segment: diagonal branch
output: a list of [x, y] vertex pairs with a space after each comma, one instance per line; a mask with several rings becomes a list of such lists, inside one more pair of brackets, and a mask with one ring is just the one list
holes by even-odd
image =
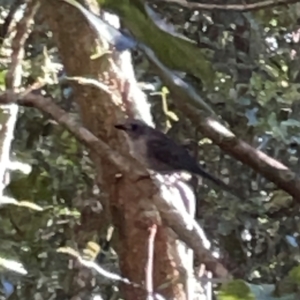
[[282, 6], [299, 2], [299, 0], [270, 0], [262, 1], [257, 3], [241, 4], [214, 4], [200, 3], [192, 2], [184, 0], [160, 0], [160, 2], [172, 3], [184, 8], [200, 10], [211, 10], [232, 11], [245, 12], [258, 10], [268, 8], [279, 6]]
[[110, 159], [115, 165], [122, 166], [123, 170], [127, 171], [131, 171], [132, 168], [129, 163], [127, 159], [125, 159], [117, 153], [112, 151], [110, 147], [107, 144], [100, 140], [89, 131], [83, 127], [78, 125], [76, 121], [69, 116], [69, 114], [62, 109], [53, 102], [52, 99], [30, 93], [25, 93], [19, 96], [12, 92], [7, 92], [0, 95], [0, 104], [18, 103], [19, 104], [25, 106], [33, 107], [37, 108], [43, 112], [48, 114], [56, 121], [61, 125], [67, 128], [78, 140], [86, 145], [90, 149], [94, 151], [102, 157]]
[[168, 87], [175, 101], [175, 105], [185, 113], [205, 136], [209, 138], [225, 152], [240, 161], [249, 166], [282, 189], [291, 195], [300, 203], [300, 178], [286, 166], [262, 152], [254, 148], [237, 137], [217, 120], [209, 116], [203, 111], [195, 110], [192, 104], [196, 103], [197, 94], [182, 80], [160, 62], [151, 49], [142, 44], [138, 47], [144, 52], [154, 68], [156, 69], [157, 73]]
[[[114, 151], [104, 142], [99, 139], [85, 128], [81, 126], [67, 113], [53, 102], [50, 98], [46, 98], [40, 95], [36, 95], [32, 93], [25, 93], [22, 95], [18, 95], [12, 92], [7, 92], [0, 94], [0, 104], [16, 103], [25, 106], [34, 107], [43, 112], [48, 114], [61, 125], [71, 132], [78, 140], [82, 142], [101, 157], [108, 159], [117, 166], [120, 170], [128, 173], [137, 180], [148, 173], [137, 161], [132, 158], [125, 158]], [[184, 241], [194, 252], [197, 258], [206, 265], [209, 270], [217, 277], [222, 278], [226, 278], [230, 277], [228, 270], [218, 261], [204, 245], [203, 237], [195, 220], [193, 220], [193, 228], [189, 230], [190, 223], [187, 222], [187, 211], [184, 216], [182, 212], [178, 211], [175, 207], [171, 207], [172, 203], [172, 199], [165, 200], [161, 198], [159, 187], [151, 180], [151, 195], [149, 195], [149, 199], [154, 202], [161, 214], [163, 221], [169, 225], [182, 241]]]
[[[168, 87], [173, 96], [176, 105], [186, 113], [194, 122], [196, 126], [198, 126], [202, 133], [208, 137], [223, 150], [240, 161], [246, 164], [288, 193], [300, 201], [300, 179], [284, 165], [260, 151], [252, 147], [238, 138], [218, 121], [213, 119], [203, 112], [197, 112], [191, 104], [202, 107], [204, 102], [194, 89], [166, 67], [160, 60], [152, 49], [142, 43], [138, 43], [138, 47], [147, 57], [161, 78]], [[93, 19], [89, 12], [85, 10], [85, 15], [90, 16], [94, 21], [90, 23], [97, 31], [100, 36], [102, 31], [98, 28], [97, 18]], [[136, 11], [137, 15], [142, 12]], [[281, 0], [275, 2], [278, 4]], [[179, 1], [177, 0], [169, 0], [172, 1]], [[284, 3], [288, 3], [288, 0]]]

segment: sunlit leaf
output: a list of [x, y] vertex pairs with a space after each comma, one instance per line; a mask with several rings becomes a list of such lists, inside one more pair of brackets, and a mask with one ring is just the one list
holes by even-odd
[[24, 268], [22, 264], [16, 261], [11, 260], [0, 257], [0, 266], [6, 269], [8, 269], [15, 272], [25, 275], [27, 274], [27, 272]]

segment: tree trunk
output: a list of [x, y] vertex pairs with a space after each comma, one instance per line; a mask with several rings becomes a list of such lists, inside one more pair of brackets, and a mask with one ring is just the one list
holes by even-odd
[[[161, 225], [158, 213], [154, 205], [149, 201], [153, 193], [150, 183], [150, 178], [138, 180], [129, 172], [120, 174], [114, 165], [91, 153], [91, 158], [94, 163], [97, 174], [99, 187], [101, 192], [106, 216], [110, 215], [113, 224], [117, 230], [118, 236], [118, 245], [117, 250], [119, 257], [120, 267], [122, 276], [127, 278], [131, 281], [142, 285], [145, 281], [146, 267], [148, 258], [149, 228], [153, 225], [157, 225], [157, 233], [155, 237], [153, 272], [154, 291], [157, 291], [157, 287], [164, 284], [164, 289], [158, 292], [168, 299], [186, 299], [182, 284], [165, 284], [179, 276], [177, 259], [171, 250], [176, 244], [174, 236], [169, 234], [169, 230]], [[104, 52], [106, 48], [104, 41], [97, 41], [93, 32], [81, 14], [74, 8], [67, 4], [53, 0], [43, 1], [41, 11], [45, 16], [51, 30], [60, 54], [63, 65], [68, 76], [91, 77], [103, 81], [112, 88], [120, 79], [121, 74], [113, 71], [113, 56], [104, 55], [95, 60], [89, 58], [94, 54], [96, 47], [98, 52]], [[108, 144], [113, 149], [119, 151], [128, 156], [128, 146], [114, 128], [114, 124], [123, 119], [124, 115], [121, 110], [122, 99], [120, 88], [116, 87], [112, 96], [104, 91], [91, 86], [74, 84], [75, 98], [80, 110], [82, 121], [85, 127]], [[145, 291], [125, 284], [122, 288], [124, 299], [145, 299]], [[89, 221], [98, 224], [100, 232], [102, 222], [100, 218]]]

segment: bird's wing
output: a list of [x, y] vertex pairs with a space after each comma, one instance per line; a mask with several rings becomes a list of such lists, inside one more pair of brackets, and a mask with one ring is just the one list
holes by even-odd
[[[186, 149], [181, 146], [176, 144], [173, 140], [165, 136], [161, 138], [154, 138], [148, 140], [148, 156], [154, 161], [163, 163], [160, 168], [164, 168], [166, 172], [168, 170], [172, 171], [180, 171], [185, 169], [183, 162], [184, 161], [185, 163], [191, 159]], [[158, 169], [159, 165], [155, 168]]]
[[149, 163], [152, 165], [152, 169], [156, 171], [166, 172], [171, 171], [187, 171], [201, 176], [213, 182], [217, 185], [239, 198], [242, 199], [239, 195], [235, 190], [220, 179], [212, 175], [203, 169], [200, 165], [188, 152], [185, 148], [177, 144], [172, 140], [165, 136], [161, 136], [160, 139], [157, 135], [153, 139], [148, 139], [148, 143], [147, 147]]

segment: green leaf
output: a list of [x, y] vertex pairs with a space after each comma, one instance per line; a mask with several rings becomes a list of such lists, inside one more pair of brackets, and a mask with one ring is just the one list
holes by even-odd
[[255, 298], [248, 285], [242, 280], [234, 280], [222, 286], [217, 298], [219, 300], [255, 300]]

